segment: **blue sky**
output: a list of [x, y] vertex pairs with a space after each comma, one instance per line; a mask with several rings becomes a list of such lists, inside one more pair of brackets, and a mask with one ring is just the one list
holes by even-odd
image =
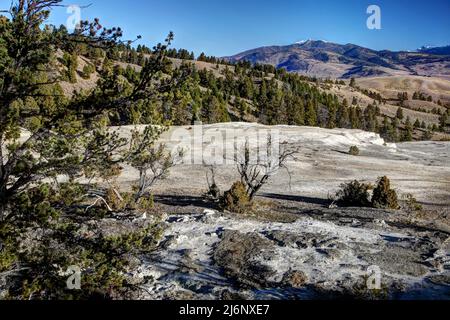
[[[223, 56], [235, 54], [245, 50], [268, 45], [284, 45], [307, 39], [318, 39], [345, 44], [352, 43], [375, 49], [413, 50], [423, 45], [450, 45], [450, 0], [316, 0], [144, 0], [69, 0], [66, 4], [75, 3], [81, 5], [92, 3], [91, 7], [81, 10], [82, 19], [91, 19], [98, 17], [106, 26], [119, 26], [123, 28], [127, 39], [133, 38], [139, 34], [143, 36], [141, 43], [151, 46], [163, 39], [170, 30], [175, 33], [174, 47], [191, 50], [198, 54], [203, 51], [208, 55]], [[366, 27], [367, 7], [372, 4], [378, 5], [381, 9], [382, 30], [370, 30]], [[54, 11], [51, 22], [57, 25], [64, 23], [69, 15], [63, 7]]]

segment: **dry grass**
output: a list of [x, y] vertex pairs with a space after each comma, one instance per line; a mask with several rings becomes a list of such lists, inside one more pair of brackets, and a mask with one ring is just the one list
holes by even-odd
[[434, 77], [404, 76], [399, 76], [397, 77], [379, 77], [358, 79], [357, 82], [360, 87], [379, 92], [386, 98], [396, 98], [398, 92], [408, 92], [411, 97], [416, 90], [432, 96], [435, 101], [439, 100], [450, 102], [450, 81], [445, 79]]

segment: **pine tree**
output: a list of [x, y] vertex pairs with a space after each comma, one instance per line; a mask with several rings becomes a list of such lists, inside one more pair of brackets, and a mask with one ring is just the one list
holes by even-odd
[[76, 83], [77, 81], [76, 74], [78, 66], [78, 57], [76, 53], [74, 52], [70, 54], [66, 52], [63, 57], [64, 63], [67, 69], [67, 80], [71, 83]]
[[225, 101], [221, 96], [217, 96], [213, 94], [210, 94], [203, 105], [203, 109], [202, 111], [203, 117], [202, 121], [209, 123], [215, 123], [228, 122], [230, 121], [230, 117], [227, 110]]
[[308, 126], [317, 126], [317, 113], [316, 109], [312, 100], [308, 100], [306, 108], [305, 117], [305, 124]]
[[380, 132], [381, 136], [385, 139], [391, 141], [393, 141], [392, 132], [392, 125], [389, 123], [387, 115], [383, 117], [383, 123]]
[[329, 106], [328, 111], [328, 122], [327, 127], [330, 129], [334, 129], [336, 126], [336, 121], [337, 113], [336, 106], [333, 104]]
[[400, 106], [397, 110], [397, 111], [396, 115], [397, 119], [402, 120], [404, 119], [403, 110]]
[[415, 123], [414, 124], [414, 128], [420, 128], [421, 127], [421, 123], [419, 119], [416, 119]]
[[367, 131], [376, 132], [377, 128], [377, 124], [376, 113], [375, 107], [372, 105], [368, 105], [364, 112], [365, 122], [365, 128]]
[[235, 101], [235, 106], [237, 110], [239, 113], [239, 117], [241, 122], [245, 121], [246, 116], [248, 111], [246, 102], [241, 99], [238, 96]]
[[348, 100], [345, 98], [344, 97], [342, 104], [344, 107], [349, 107]]
[[379, 178], [377, 186], [374, 190], [372, 200], [372, 204], [375, 208], [394, 209], [399, 209], [398, 198], [396, 191], [391, 188], [390, 184], [390, 180], [385, 176], [380, 178]]
[[402, 139], [404, 141], [412, 141], [413, 139], [412, 135], [413, 131], [413, 127], [411, 123], [411, 121], [409, 117], [407, 117], [405, 124], [405, 128]]
[[204, 52], [202, 52], [198, 58], [197, 60], [199, 61], [206, 62], [207, 60], [207, 58]]
[[350, 120], [349, 112], [348, 109], [348, 105], [347, 107], [345, 103], [346, 101], [345, 99], [344, 102], [341, 106], [340, 104], [337, 117], [337, 126], [340, 128], [347, 128], [349, 124]]
[[396, 142], [399, 141], [399, 137], [398, 130], [399, 123], [397, 118], [393, 118], [391, 121], [391, 130], [389, 135], [392, 142]]
[[440, 117], [439, 121], [440, 125], [440, 130], [445, 132], [446, 129], [448, 125], [447, 123], [448, 119], [448, 115], [449, 111], [447, 109], [447, 111], [443, 113]]
[[[130, 142], [112, 131], [106, 126], [121, 124], [131, 118], [132, 110], [140, 114], [139, 105], [143, 101], [161, 102], [162, 98], [174, 89], [172, 75], [163, 73], [166, 66], [165, 53], [173, 38], [172, 34], [153, 50], [150, 65], [141, 69], [141, 85], [127, 84], [107, 64], [101, 71], [102, 79], [89, 94], [76, 94], [72, 97], [65, 96], [59, 82], [66, 78], [65, 68], [58, 70], [50, 68], [55, 65], [54, 57], [58, 49], [75, 53], [65, 56], [70, 78], [75, 79], [77, 53], [73, 48], [87, 52], [83, 47], [94, 46], [108, 50], [120, 46], [121, 28], [103, 29], [97, 19], [92, 22], [83, 21], [75, 34], [53, 32], [45, 28], [50, 12], [63, 4], [57, 0], [17, 0], [8, 12], [11, 19], [0, 18], [0, 253], [0, 273], [14, 273], [14, 281], [6, 288], [10, 299], [77, 299], [88, 300], [93, 297], [116, 298], [124, 294], [124, 289], [128, 284], [124, 276], [128, 269], [131, 256], [148, 253], [157, 241], [160, 230], [151, 223], [147, 227], [108, 236], [93, 225], [103, 225], [103, 217], [107, 216], [116, 223], [121, 223], [105, 208], [86, 205], [86, 193], [97, 186], [91, 181], [98, 180], [105, 184], [119, 174], [121, 169], [116, 162], [129, 158], [120, 152]], [[83, 278], [83, 290], [68, 292], [62, 272], [70, 265], [77, 265], [89, 271], [89, 275]], [[150, 151], [164, 126], [148, 126], [152, 134], [142, 141], [145, 151]], [[157, 150], [153, 158], [170, 165], [170, 158]], [[31, 131], [25, 135], [21, 134], [25, 125]], [[85, 186], [75, 182], [80, 179], [87, 181]], [[137, 154], [143, 154], [142, 148], [137, 148]], [[51, 77], [43, 70], [52, 70]], [[93, 232], [86, 236], [86, 227]], [[31, 238], [33, 246], [26, 245]], [[111, 194], [106, 190], [106, 199]]]

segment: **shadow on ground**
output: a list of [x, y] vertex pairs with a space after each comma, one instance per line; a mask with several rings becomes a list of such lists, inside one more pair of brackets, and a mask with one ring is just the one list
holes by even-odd
[[203, 197], [199, 196], [191, 196], [169, 195], [155, 195], [154, 198], [155, 202], [171, 206], [187, 207], [191, 206], [198, 207], [204, 209], [216, 209], [214, 202], [206, 201]]
[[324, 206], [328, 206], [331, 202], [327, 199], [318, 198], [314, 197], [310, 197], [291, 195], [278, 194], [270, 193], [266, 193], [262, 195], [262, 196], [266, 198], [280, 200], [284, 200], [288, 201], [299, 202], [318, 205]]

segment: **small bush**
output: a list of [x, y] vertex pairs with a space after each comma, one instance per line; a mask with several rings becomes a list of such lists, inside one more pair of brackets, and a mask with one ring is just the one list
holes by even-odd
[[205, 195], [206, 197], [207, 198], [212, 200], [215, 201], [220, 198], [221, 193], [219, 187], [217, 186], [218, 185], [214, 183], [208, 187], [208, 190]]
[[137, 208], [141, 210], [150, 210], [154, 209], [155, 204], [154, 202], [154, 198], [153, 194], [149, 194], [139, 199], [137, 203]]
[[83, 68], [81, 75], [83, 78], [84, 79], [88, 80], [95, 71], [95, 67], [91, 64], [87, 63]]
[[111, 187], [106, 190], [106, 193], [105, 200], [112, 210], [116, 211], [120, 211], [126, 208], [126, 203], [119, 192], [114, 188]]
[[353, 156], [358, 156], [360, 153], [360, 151], [358, 147], [356, 146], [352, 146], [349, 151], [349, 154]]
[[395, 190], [391, 189], [390, 184], [390, 180], [385, 176], [380, 178], [379, 178], [377, 187], [374, 190], [372, 199], [372, 203], [373, 207], [377, 208], [394, 209], [398, 209], [399, 207], [397, 194]]
[[246, 189], [245, 185], [241, 181], [235, 182], [229, 191], [225, 192], [221, 202], [222, 208], [229, 211], [237, 213], [245, 213], [249, 208], [251, 204], [251, 201]]
[[210, 167], [209, 170], [210, 171], [206, 176], [208, 188], [207, 192], [203, 195], [207, 198], [215, 202], [220, 201], [221, 197], [221, 191], [216, 182], [215, 178], [216, 174], [216, 170], [215, 167]]
[[336, 195], [338, 199], [338, 204], [346, 206], [362, 206], [362, 207], [370, 205], [369, 196], [369, 190], [371, 189], [371, 185], [367, 184], [355, 180], [349, 183], [341, 185], [341, 190], [338, 191]]
[[406, 206], [406, 210], [411, 211], [409, 212], [416, 211], [420, 211], [424, 208], [423, 207], [412, 194], [408, 193], [408, 194], [403, 195], [403, 199], [405, 202]]

